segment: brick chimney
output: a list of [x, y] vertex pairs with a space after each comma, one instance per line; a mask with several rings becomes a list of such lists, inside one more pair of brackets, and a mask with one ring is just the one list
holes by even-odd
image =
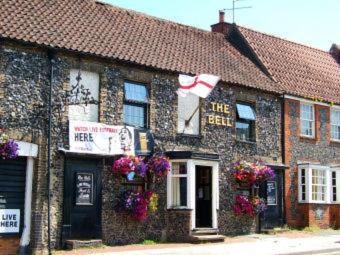
[[336, 60], [340, 65], [340, 45], [338, 45], [334, 43], [331, 47], [330, 49], [330, 53]]
[[224, 10], [220, 10], [219, 13], [219, 23], [218, 23], [211, 25], [211, 31], [214, 32], [222, 33], [223, 34], [227, 34], [230, 28], [231, 28], [231, 24], [225, 22], [225, 12]]

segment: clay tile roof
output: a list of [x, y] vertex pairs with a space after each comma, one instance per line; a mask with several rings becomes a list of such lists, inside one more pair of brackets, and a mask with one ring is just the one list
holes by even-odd
[[261, 33], [250, 29], [238, 26], [238, 28], [249, 44], [285, 93], [292, 95], [316, 99], [340, 104], [340, 65], [332, 55], [328, 52], [306, 46], [266, 34]]
[[275, 83], [258, 69], [254, 64], [236, 50], [222, 35], [152, 17], [132, 11], [89, 0], [2, 0], [0, 7], [0, 37], [19, 40], [40, 45], [92, 54], [97, 56], [127, 61], [159, 69], [189, 74], [210, 73], [220, 75], [223, 81], [274, 92], [280, 92]]

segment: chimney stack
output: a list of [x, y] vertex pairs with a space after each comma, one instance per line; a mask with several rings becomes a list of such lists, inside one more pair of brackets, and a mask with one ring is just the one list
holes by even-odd
[[330, 49], [330, 53], [336, 60], [340, 65], [340, 45], [338, 45], [334, 43], [331, 47]]
[[219, 23], [224, 23], [225, 21], [225, 14], [224, 10], [220, 10], [219, 13]]
[[218, 23], [211, 25], [211, 31], [214, 32], [221, 33], [225, 35], [226, 35], [231, 27], [231, 24], [225, 22], [225, 12], [224, 10], [220, 10], [219, 13], [219, 23]]

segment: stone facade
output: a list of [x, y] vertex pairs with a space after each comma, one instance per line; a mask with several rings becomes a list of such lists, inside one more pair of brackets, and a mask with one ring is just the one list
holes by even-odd
[[326, 106], [315, 103], [315, 139], [304, 138], [300, 136], [300, 104], [299, 100], [285, 99], [285, 110], [285, 163], [289, 168], [286, 172], [285, 190], [287, 223], [293, 226], [302, 227], [316, 225], [322, 227], [340, 227], [339, 222], [339, 213], [340, 205], [332, 204], [314, 204], [299, 203], [298, 198], [298, 166], [299, 162], [309, 162], [314, 164], [327, 165], [338, 165], [340, 162], [340, 144], [330, 141], [330, 108]]
[[[70, 85], [69, 77], [70, 69], [75, 68], [98, 73], [100, 78], [99, 115], [99, 122], [115, 125], [123, 125], [123, 89], [124, 79], [146, 84], [150, 92], [149, 118], [150, 128], [154, 135], [156, 151], [188, 150], [197, 152], [214, 153], [220, 155], [219, 170], [219, 197], [218, 225], [220, 233], [225, 234], [247, 233], [254, 230], [254, 220], [245, 217], [241, 219], [233, 214], [232, 207], [235, 191], [231, 184], [229, 167], [232, 162], [238, 159], [260, 159], [270, 163], [281, 163], [281, 102], [279, 96], [258, 90], [230, 84], [220, 83], [206, 100], [202, 100], [201, 115], [201, 134], [197, 136], [185, 136], [177, 134], [177, 74], [130, 64], [123, 64], [101, 59], [58, 52], [50, 62], [46, 51], [20, 45], [7, 43], [0, 46], [0, 97], [7, 99], [0, 101], [1, 127], [6, 128], [13, 138], [39, 144], [39, 157], [35, 160], [33, 194], [31, 245], [32, 250], [38, 254], [46, 252], [47, 242], [47, 116], [46, 111], [51, 64], [53, 68], [53, 108], [51, 190], [51, 232], [52, 248], [60, 248], [62, 244], [64, 169], [65, 156], [57, 149], [62, 148], [68, 149], [68, 119], [67, 104], [65, 100], [65, 91]], [[110, 166], [112, 159], [105, 159], [102, 175], [102, 237], [105, 244], [122, 244], [139, 242], [145, 239], [168, 240], [188, 240], [190, 233], [190, 214], [186, 211], [175, 211], [167, 210], [166, 201], [166, 178], [152, 188], [160, 195], [158, 212], [143, 222], [132, 221], [123, 213], [114, 211], [115, 200], [119, 189], [119, 183], [112, 174]], [[236, 140], [235, 119], [235, 106], [237, 100], [251, 102], [255, 107], [257, 116], [256, 123], [256, 142], [241, 142]], [[232, 127], [208, 124], [207, 116], [212, 113], [210, 102], [229, 104], [230, 108]]]

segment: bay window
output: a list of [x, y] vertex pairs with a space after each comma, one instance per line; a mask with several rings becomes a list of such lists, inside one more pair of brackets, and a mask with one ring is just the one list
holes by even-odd
[[304, 136], [313, 138], [315, 135], [315, 124], [314, 107], [313, 105], [301, 103], [300, 108], [300, 124], [301, 136]]
[[340, 110], [331, 110], [331, 140], [338, 141], [340, 141]]
[[334, 167], [325, 166], [309, 164], [301, 164], [298, 168], [299, 192], [299, 202], [304, 203], [340, 203], [340, 168], [335, 169]]

